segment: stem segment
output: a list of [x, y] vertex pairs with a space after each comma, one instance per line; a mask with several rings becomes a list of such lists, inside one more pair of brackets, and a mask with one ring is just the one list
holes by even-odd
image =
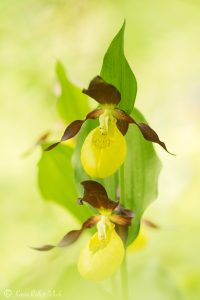
[[[129, 298], [128, 280], [127, 262], [126, 259], [126, 248], [125, 250], [125, 254], [124, 259], [121, 265], [120, 275], [121, 279], [122, 300], [128, 300]], [[123, 206], [124, 205], [125, 199], [125, 190], [124, 173], [124, 165], [122, 165], [119, 171], [119, 175], [120, 191], [120, 202]]]
[[124, 258], [124, 259], [122, 263], [120, 272], [121, 280], [122, 296], [122, 300], [128, 300], [129, 298], [128, 281], [128, 275], [126, 259], [126, 252]]
[[120, 168], [119, 172], [119, 176], [120, 192], [120, 202], [123, 206], [124, 202], [125, 194], [124, 177], [124, 163]]

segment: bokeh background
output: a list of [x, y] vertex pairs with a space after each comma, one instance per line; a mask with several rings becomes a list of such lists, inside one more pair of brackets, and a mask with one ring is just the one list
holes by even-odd
[[200, 100], [200, 18], [200, 4], [198, 0], [170, 0], [166, 1], [152, 0], [129, 1], [111, 0], [96, 1], [92, 0], [0, 0], [0, 134], [1, 138], [0, 157], [0, 292], [0, 299], [15, 299], [24, 297], [34, 299], [82, 299], [112, 299], [110, 294], [112, 283], [108, 281], [99, 284], [87, 282], [80, 278], [74, 266], [81, 246], [88, 235], [84, 235], [79, 243], [63, 251], [56, 251], [49, 253], [40, 253], [32, 251], [28, 246], [57, 241], [66, 231], [79, 226], [78, 222], [62, 207], [52, 202], [44, 201], [40, 195], [37, 182], [37, 163], [41, 153], [39, 148], [25, 160], [20, 156], [44, 131], [53, 127], [58, 117], [56, 109], [56, 99], [53, 89], [56, 80], [55, 71], [55, 63], [58, 58], [63, 62], [71, 80], [82, 87], [87, 86], [90, 79], [100, 71], [103, 56], [111, 40], [126, 18], [125, 47], [126, 56], [137, 78], [139, 88], [136, 105], [143, 113], [153, 128], [157, 130], [172, 152], [176, 153], [176, 157], [172, 157], [156, 146], [163, 165], [159, 183], [159, 197], [148, 209], [144, 215], [161, 226], [160, 230], [145, 230], [149, 241], [142, 250], [128, 254], [128, 264], [130, 280], [130, 299], [147, 300], [200, 299], [200, 243], [199, 239], [200, 225], [200, 186], [200, 124], [199, 120]]

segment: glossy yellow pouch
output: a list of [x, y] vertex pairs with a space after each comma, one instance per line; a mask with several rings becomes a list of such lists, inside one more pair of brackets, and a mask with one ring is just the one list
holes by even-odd
[[92, 177], [103, 178], [110, 176], [116, 172], [118, 168], [122, 165], [125, 159], [127, 150], [126, 141], [124, 137], [118, 129], [114, 123], [111, 129], [106, 133], [102, 133], [100, 127], [98, 127], [91, 131], [86, 138], [82, 147], [81, 154], [81, 161], [84, 169], [86, 173]]
[[107, 233], [106, 239], [100, 240], [96, 232], [82, 249], [79, 258], [78, 265], [78, 269], [82, 277], [86, 278], [85, 279], [97, 281], [103, 280], [111, 276], [119, 267], [123, 260], [124, 256], [124, 247], [123, 243], [121, 239], [113, 228]]

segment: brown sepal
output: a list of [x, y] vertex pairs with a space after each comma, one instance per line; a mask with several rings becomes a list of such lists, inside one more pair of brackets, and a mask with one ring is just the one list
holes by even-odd
[[32, 249], [40, 251], [48, 251], [56, 247], [66, 247], [74, 243], [80, 236], [85, 229], [93, 227], [100, 219], [100, 216], [92, 216], [83, 223], [82, 226], [80, 230], [73, 230], [69, 232], [59, 241], [57, 245], [46, 245], [39, 247], [31, 247]]
[[103, 110], [101, 109], [96, 109], [91, 112], [89, 112], [84, 120], [76, 120], [69, 124], [65, 130], [59, 142], [57, 142], [51, 145], [47, 148], [44, 150], [47, 151], [51, 150], [54, 148], [59, 144], [62, 142], [67, 140], [75, 136], [80, 130], [84, 122], [89, 119], [94, 119], [100, 116], [103, 112]]
[[119, 109], [115, 109], [115, 114], [114, 114], [117, 119], [122, 120], [125, 122], [127, 122], [129, 124], [134, 124], [138, 127], [142, 134], [145, 139], [147, 140], [158, 144], [168, 152], [169, 154], [174, 155], [168, 151], [166, 146], [165, 143], [160, 140], [159, 137], [155, 131], [148, 125], [144, 123], [138, 123], [130, 116], [125, 112]]
[[112, 104], [116, 105], [120, 102], [121, 98], [121, 94], [120, 93], [114, 86], [110, 84], [105, 82], [100, 76], [96, 76], [90, 83], [88, 89], [83, 89], [83, 93], [89, 96], [101, 104]]
[[134, 218], [135, 214], [133, 213], [134, 212], [128, 209], [125, 209], [123, 206], [119, 205], [118, 205], [115, 210], [115, 212], [118, 212], [116, 213], [129, 218]]
[[115, 227], [115, 229], [118, 235], [119, 235], [123, 242], [124, 246], [126, 245], [126, 241], [128, 236], [128, 226], [124, 226], [120, 225], [117, 224]]
[[88, 181], [84, 181], [80, 183], [84, 186], [84, 193], [83, 198], [79, 198], [79, 204], [83, 204], [83, 202], [87, 202], [88, 203], [93, 207], [99, 210], [100, 209], [113, 210], [118, 206], [119, 202], [116, 202], [109, 199], [106, 191], [104, 187], [99, 183], [95, 181], [89, 180]]
[[116, 124], [120, 132], [124, 135], [126, 135], [127, 131], [128, 131], [129, 123], [128, 122], [123, 120], [117, 119], [117, 120]]

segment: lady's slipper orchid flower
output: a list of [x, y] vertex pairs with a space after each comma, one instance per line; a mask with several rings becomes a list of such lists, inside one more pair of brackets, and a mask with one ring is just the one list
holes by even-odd
[[124, 136], [128, 129], [129, 124], [135, 124], [139, 129], [146, 140], [157, 143], [163, 147], [167, 151], [168, 151], [164, 143], [159, 138], [155, 131], [145, 123], [138, 123], [129, 115], [124, 111], [117, 107], [121, 99], [120, 92], [112, 85], [105, 82], [99, 75], [90, 82], [88, 89], [84, 89], [83, 92], [98, 102], [99, 107], [89, 113], [84, 120], [77, 120], [72, 122], [66, 129], [60, 141], [50, 146], [45, 150], [50, 150], [60, 143], [75, 136], [79, 131], [86, 120], [99, 118], [100, 125], [89, 133], [82, 146], [81, 157], [82, 164], [87, 174], [88, 174], [92, 177], [103, 178], [110, 176], [117, 171], [124, 161], [126, 156], [126, 142]]
[[91, 217], [83, 223], [81, 229], [68, 232], [57, 245], [45, 245], [41, 247], [33, 248], [34, 249], [42, 251], [46, 251], [56, 247], [65, 247], [70, 245], [76, 241], [84, 230], [93, 227], [95, 224], [97, 227], [97, 231], [90, 239], [82, 249], [78, 261], [78, 269], [82, 277], [87, 279], [96, 281], [104, 279], [111, 276], [118, 268], [123, 260], [124, 256], [124, 237], [120, 234], [122, 227], [126, 233], [127, 229], [131, 222], [133, 215], [131, 211], [119, 207], [119, 202], [113, 201], [109, 199], [106, 191], [102, 185], [94, 181], [89, 180], [81, 183], [84, 188], [84, 193], [83, 197], [78, 199], [79, 204], [86, 202], [99, 211], [99, 214]]

